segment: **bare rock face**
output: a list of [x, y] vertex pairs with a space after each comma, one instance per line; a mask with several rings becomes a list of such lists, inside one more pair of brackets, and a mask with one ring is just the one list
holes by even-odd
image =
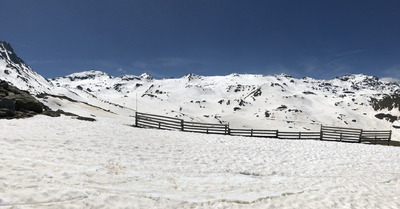
[[23, 91], [11, 85], [5, 81], [0, 80], [0, 118], [5, 118], [9, 119], [14, 118], [21, 118], [30, 117], [39, 114], [48, 109], [45, 105], [40, 102], [26, 91]]
[[0, 78], [11, 83], [15, 86], [22, 90], [26, 90], [33, 94], [38, 94], [50, 91], [53, 86], [52, 83], [36, 72], [31, 68], [16, 54], [14, 50], [9, 43], [0, 41]]

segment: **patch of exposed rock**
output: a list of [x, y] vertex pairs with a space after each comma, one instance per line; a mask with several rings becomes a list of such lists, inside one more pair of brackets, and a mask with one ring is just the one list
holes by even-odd
[[5, 81], [0, 80], [0, 118], [20, 118], [31, 117], [37, 114], [39, 114], [49, 110], [49, 108], [40, 102], [28, 92], [21, 90]]
[[83, 117], [76, 115], [72, 113], [65, 112], [61, 110], [54, 111], [49, 108], [39, 101], [27, 91], [21, 90], [5, 81], [0, 80], [0, 119], [11, 119], [24, 118], [31, 117], [38, 114], [43, 114], [52, 117], [59, 117], [61, 114], [69, 116], [73, 116], [80, 120], [91, 121], [96, 121], [92, 118]]

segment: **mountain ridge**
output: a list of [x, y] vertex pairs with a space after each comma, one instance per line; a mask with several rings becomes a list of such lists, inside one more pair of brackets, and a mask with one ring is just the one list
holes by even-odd
[[[243, 127], [296, 130], [317, 130], [321, 124], [329, 125], [359, 127], [373, 129], [386, 129], [392, 126], [392, 122], [396, 123], [400, 112], [399, 106], [395, 95], [400, 93], [400, 87], [398, 83], [384, 81], [376, 77], [362, 74], [349, 74], [328, 80], [309, 78], [311, 77], [295, 78], [286, 74], [270, 75], [233, 73], [225, 76], [204, 76], [193, 74], [188, 74], [178, 78], [156, 79], [148, 74], [134, 75], [112, 76], [104, 72], [96, 70], [83, 71], [60, 77], [45, 79], [34, 71], [17, 56], [9, 44], [0, 41], [0, 76], [5, 80], [12, 83], [22, 89], [27, 90], [34, 94], [46, 93], [65, 96], [75, 100], [91, 104], [121, 115], [133, 115], [135, 110], [151, 113], [170, 116], [198, 122], [223, 123], [229, 123], [234, 127]], [[58, 108], [56, 104], [49, 101], [42, 101], [54, 108]], [[389, 116], [381, 118], [382, 114]]]
[[[307, 77], [299, 79], [283, 74], [271, 76], [247, 74], [231, 74], [227, 76], [202, 76], [189, 74], [180, 78], [156, 80], [158, 79], [147, 80], [139, 78], [127, 81], [117, 77], [106, 76], [106, 80], [93, 78], [88, 79], [69, 81], [70, 76], [52, 79], [55, 84], [68, 88], [75, 92], [85, 91], [104, 99], [110, 99], [115, 102], [134, 108], [136, 100], [147, 105], [139, 108], [146, 112], [151, 112], [178, 117], [187, 117], [202, 122], [229, 122], [232, 117], [242, 111], [247, 111], [246, 117], [249, 117], [249, 109], [254, 117], [268, 116], [279, 120], [296, 121], [297, 115], [305, 115], [304, 109], [310, 109], [305, 101], [316, 103], [325, 100], [336, 100], [328, 105], [337, 108], [335, 125], [351, 125], [352, 121], [357, 121], [357, 119], [342, 120], [345, 115], [338, 112], [346, 106], [353, 106], [353, 113], [358, 108], [371, 108], [368, 112], [372, 111], [371, 102], [371, 98], [379, 98], [385, 95], [392, 94], [399, 92], [399, 84], [383, 81], [376, 77], [360, 74], [349, 74], [329, 80], [319, 80]], [[259, 101], [279, 96], [281, 97], [269, 103]], [[170, 108], [163, 109], [158, 108], [167, 106], [173, 104]], [[238, 123], [241, 128], [246, 124]], [[317, 97], [319, 101], [315, 101], [312, 97]], [[181, 93], [175, 93], [180, 89]], [[311, 122], [319, 120], [307, 120]], [[80, 75], [86, 73], [81, 71]], [[355, 100], [363, 100], [358, 102]], [[314, 112], [310, 110], [306, 112]]]

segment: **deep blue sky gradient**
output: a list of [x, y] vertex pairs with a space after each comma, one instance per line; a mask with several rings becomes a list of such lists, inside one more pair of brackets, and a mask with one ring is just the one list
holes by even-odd
[[15, 0], [2, 2], [0, 16], [2, 23], [0, 27], [0, 39], [10, 43], [18, 55], [37, 72], [48, 78], [96, 68], [112, 75], [132, 74], [136, 75], [146, 72], [156, 77], [180, 77], [188, 73], [194, 73], [202, 75], [226, 75], [232, 73], [246, 73], [267, 74], [286, 73], [296, 77], [305, 76], [328, 79], [348, 73], [359, 73], [400, 79], [400, 0], [394, 0], [211, 0], [42, 0]]

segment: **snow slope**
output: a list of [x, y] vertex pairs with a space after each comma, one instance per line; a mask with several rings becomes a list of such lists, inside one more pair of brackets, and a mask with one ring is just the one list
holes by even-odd
[[[0, 140], [1, 151], [0, 156], [0, 207], [7, 208], [256, 208], [400, 208], [400, 154], [398, 147], [314, 141], [298, 141], [252, 138], [139, 129], [125, 125], [128, 120], [110, 115], [104, 115], [95, 122], [79, 121], [68, 117], [52, 118], [40, 116], [22, 120], [0, 120], [0, 132], [5, 133]], [[100, 110], [88, 109], [93, 115]]]

